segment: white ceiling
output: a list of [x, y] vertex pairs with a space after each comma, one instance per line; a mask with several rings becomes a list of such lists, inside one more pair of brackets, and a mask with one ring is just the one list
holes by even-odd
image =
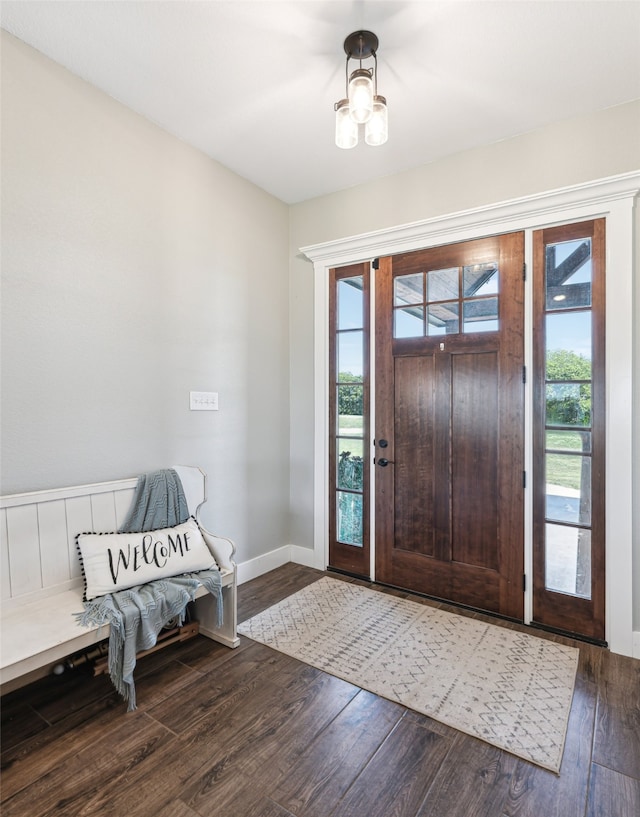
[[[0, 9], [2, 27], [139, 113], [289, 204], [421, 165], [453, 153], [527, 132], [553, 122], [640, 98], [640, 2], [636, 0], [548, 0], [414, 2], [354, 0], [275, 2], [271, 0], [145, 1], [55, 0], [48, 2], [1, 2]], [[359, 146], [346, 152], [335, 147], [333, 103], [344, 96], [345, 58], [342, 43], [348, 34], [364, 27], [379, 36], [378, 85], [389, 104], [389, 141], [382, 147]]]

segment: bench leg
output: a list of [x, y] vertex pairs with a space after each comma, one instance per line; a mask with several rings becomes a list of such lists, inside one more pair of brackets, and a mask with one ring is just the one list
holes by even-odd
[[195, 600], [195, 619], [199, 622], [200, 634], [232, 648], [237, 647], [240, 643], [237, 633], [237, 586], [233, 584], [222, 588], [223, 596], [223, 625], [219, 628], [217, 620], [215, 600], [209, 593]]

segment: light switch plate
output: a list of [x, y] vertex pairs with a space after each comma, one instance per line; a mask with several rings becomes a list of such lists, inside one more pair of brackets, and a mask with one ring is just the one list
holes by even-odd
[[196, 411], [218, 411], [218, 392], [206, 392], [190, 391], [190, 409]]

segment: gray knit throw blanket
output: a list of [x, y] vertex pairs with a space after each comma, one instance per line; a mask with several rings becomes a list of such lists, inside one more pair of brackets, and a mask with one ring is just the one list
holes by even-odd
[[178, 525], [186, 521], [189, 517], [189, 511], [183, 488], [177, 472], [172, 469], [165, 469], [141, 475], [138, 480], [134, 496], [127, 516], [119, 532], [141, 532]]
[[[178, 627], [184, 622], [187, 604], [194, 599], [200, 584], [217, 599], [217, 623], [222, 624], [222, 601], [221, 576], [219, 570], [207, 570], [155, 581], [100, 597], [85, 603], [85, 611], [77, 615], [81, 625], [109, 623], [111, 627], [108, 660], [110, 677], [116, 689], [128, 703], [128, 711], [136, 710], [136, 696], [133, 676], [137, 654], [154, 646], [160, 631], [169, 621], [175, 619]], [[181, 483], [175, 470], [167, 469], [139, 477], [131, 508], [120, 532], [137, 532], [174, 526], [188, 520], [189, 512]]]

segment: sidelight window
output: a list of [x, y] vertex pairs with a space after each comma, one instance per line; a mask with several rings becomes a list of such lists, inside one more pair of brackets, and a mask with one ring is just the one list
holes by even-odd
[[329, 491], [330, 495], [330, 565], [346, 571], [364, 575], [369, 571], [367, 510], [368, 506], [368, 451], [365, 443], [368, 439], [368, 335], [369, 265], [360, 264], [332, 271], [330, 298], [330, 308], [332, 329], [330, 347], [330, 391], [332, 395], [330, 408], [331, 438]]
[[536, 422], [534, 446], [535, 483], [534, 498], [534, 619], [550, 626], [602, 638], [604, 565], [604, 244], [603, 222], [587, 222], [539, 231], [534, 236], [536, 267], [534, 275], [536, 336]]
[[546, 589], [591, 598], [591, 585], [591, 425], [592, 330], [591, 323], [591, 239], [549, 243], [545, 247], [545, 507], [546, 533], [545, 564]]

